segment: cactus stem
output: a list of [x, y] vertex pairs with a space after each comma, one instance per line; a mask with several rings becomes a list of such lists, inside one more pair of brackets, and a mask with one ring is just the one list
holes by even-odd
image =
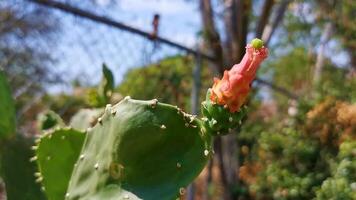
[[166, 126], [162, 124], [160, 127], [162, 129], [166, 129]]

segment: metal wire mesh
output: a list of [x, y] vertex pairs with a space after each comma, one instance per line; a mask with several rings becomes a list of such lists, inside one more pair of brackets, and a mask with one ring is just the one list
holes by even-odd
[[[100, 78], [101, 66], [104, 62], [112, 69], [117, 83], [121, 82], [125, 73], [131, 68], [136, 67], [145, 66], [171, 55], [185, 54], [185, 52], [161, 43], [133, 34], [132, 33], [102, 24], [80, 17], [54, 9], [46, 8], [28, 1], [15, 1], [8, 4], [25, 16], [27, 12], [31, 12], [35, 9], [47, 9], [52, 18], [57, 19], [52, 22], [55, 27], [50, 37], [44, 37], [39, 33], [30, 40], [26, 40], [25, 44], [35, 48], [39, 52], [44, 52], [48, 54], [50, 59], [43, 63], [47, 69], [61, 78], [63, 82], [54, 84], [49, 87], [50, 92], [67, 91], [73, 80], [79, 80], [81, 84], [88, 85], [96, 84]], [[78, 3], [78, 1], [61, 1], [63, 2], [87, 9], [94, 13], [102, 13], [106, 10], [99, 6], [93, 6], [93, 2], [89, 2]]]

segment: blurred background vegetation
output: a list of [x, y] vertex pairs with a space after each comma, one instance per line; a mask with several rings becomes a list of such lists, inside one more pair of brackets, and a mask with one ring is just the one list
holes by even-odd
[[[192, 108], [192, 88], [198, 86], [199, 103], [205, 98], [205, 92], [212, 84], [214, 76], [220, 76], [223, 71], [238, 63], [243, 55], [246, 42], [255, 37], [263, 38], [270, 51], [270, 56], [258, 71], [258, 77], [268, 83], [255, 82], [248, 102], [249, 112], [242, 129], [215, 141], [215, 156], [187, 192], [185, 199], [227, 199], [336, 199], [341, 200], [356, 199], [356, 1], [352, 0], [166, 0], [132, 1], [139, 5], [144, 4], [140, 9], [127, 10], [141, 23], [131, 24], [130, 17], [123, 17], [126, 4], [133, 4], [125, 0], [56, 1], [88, 12], [115, 19], [149, 33], [150, 37], [146, 38], [139, 35], [95, 22], [39, 4], [48, 0], [6, 0], [0, 2], [0, 65], [11, 85], [13, 97], [16, 101], [18, 131], [29, 137], [40, 133], [37, 123], [40, 113], [52, 110], [59, 114], [66, 124], [79, 109], [92, 107], [101, 108], [108, 102], [115, 103], [127, 95], [139, 99], [151, 99], [156, 98], [160, 101], [177, 105], [187, 111], [198, 108]], [[109, 79], [114, 91], [102, 94], [108, 83], [99, 82], [102, 76], [100, 67], [104, 62], [113, 73], [113, 77]], [[199, 52], [193, 54], [162, 42], [160, 36]], [[178, 2], [192, 11], [178, 10], [173, 17], [165, 11], [174, 9], [172, 1]], [[192, 30], [188, 30], [178, 19], [194, 21]], [[6, 194], [0, 186], [0, 199], [5, 199]], [[163, 23], [153, 20], [158, 13]], [[192, 73], [198, 66], [200, 70], [198, 75]], [[185, 38], [189, 33], [193, 42]], [[284, 88], [282, 92], [273, 86]], [[159, 9], [153, 6], [166, 5]], [[174, 30], [179, 34], [173, 35]]]

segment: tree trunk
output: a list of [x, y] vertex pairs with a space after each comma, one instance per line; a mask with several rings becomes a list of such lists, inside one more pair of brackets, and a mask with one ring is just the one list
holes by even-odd
[[265, 0], [260, 17], [259, 18], [258, 24], [257, 24], [255, 37], [257, 38], [261, 38], [265, 27], [267, 25], [271, 12], [273, 6], [275, 2], [274, 0]]
[[292, 1], [290, 0], [283, 0], [280, 4], [280, 5], [273, 20], [270, 24], [266, 26], [263, 33], [262, 38], [265, 44], [265, 46], [268, 46], [272, 36], [279, 24], [282, 20], [289, 4]]
[[323, 70], [325, 57], [324, 56], [324, 52], [327, 44], [330, 39], [332, 32], [333, 27], [331, 22], [329, 22], [325, 24], [323, 32], [320, 43], [319, 52], [318, 50], [317, 58], [314, 70], [313, 81], [314, 85], [316, 85], [320, 82], [322, 73]]

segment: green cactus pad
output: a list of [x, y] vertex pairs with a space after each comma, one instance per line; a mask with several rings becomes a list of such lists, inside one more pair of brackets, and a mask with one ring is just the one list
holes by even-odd
[[0, 140], [3, 139], [10, 137], [10, 136], [15, 134], [15, 108], [13, 100], [11, 95], [10, 88], [5, 76], [4, 72], [0, 70]]
[[35, 174], [40, 182], [41, 181], [45, 191], [49, 200], [63, 200], [64, 198], [73, 169], [74, 165], [78, 158], [85, 138], [85, 134], [76, 130], [68, 128], [58, 128], [50, 132], [46, 133], [40, 138], [36, 147], [35, 146], [37, 162], [39, 167], [39, 172]]
[[30, 162], [30, 158], [34, 156], [34, 152], [31, 150], [31, 146], [35, 143], [32, 139], [17, 135], [17, 136], [6, 142], [1, 148], [2, 155], [1, 160], [2, 166], [1, 168], [6, 188], [7, 198], [9, 200], [44, 200], [46, 199], [44, 194], [41, 190], [41, 185], [35, 181], [36, 179], [34, 174], [37, 170], [36, 164], [34, 162]]
[[62, 127], [65, 125], [62, 119], [58, 114], [51, 110], [48, 110], [39, 114], [37, 119], [38, 129], [43, 131], [46, 130], [57, 127]]
[[239, 128], [241, 125], [241, 120], [245, 117], [247, 110], [246, 106], [241, 107], [239, 111], [237, 112], [231, 113], [228, 108], [224, 108], [224, 106], [214, 103], [209, 99], [211, 90], [209, 89], [207, 93], [206, 99], [202, 104], [202, 113], [204, 116], [203, 120], [206, 127], [208, 127], [210, 131], [211, 131], [213, 135], [223, 135], [227, 134], [233, 129]]
[[97, 109], [82, 109], [77, 112], [71, 119], [70, 122], [70, 126], [78, 130], [83, 130], [83, 131], [90, 127], [91, 127], [96, 124], [97, 120], [97, 118], [101, 116], [103, 114], [104, 110], [105, 109], [99, 108]]
[[119, 103], [112, 107], [107, 107], [103, 116], [98, 119], [98, 123], [88, 133], [79, 159], [73, 172], [65, 200], [88, 199], [92, 200], [109, 199], [128, 199], [163, 200], [174, 199], [182, 188], [189, 184], [202, 170], [210, 156], [212, 151], [210, 135], [201, 124], [202, 122], [190, 115], [186, 114], [176, 107], [166, 104], [159, 103], [155, 100], [149, 101], [140, 101], [126, 98]]

